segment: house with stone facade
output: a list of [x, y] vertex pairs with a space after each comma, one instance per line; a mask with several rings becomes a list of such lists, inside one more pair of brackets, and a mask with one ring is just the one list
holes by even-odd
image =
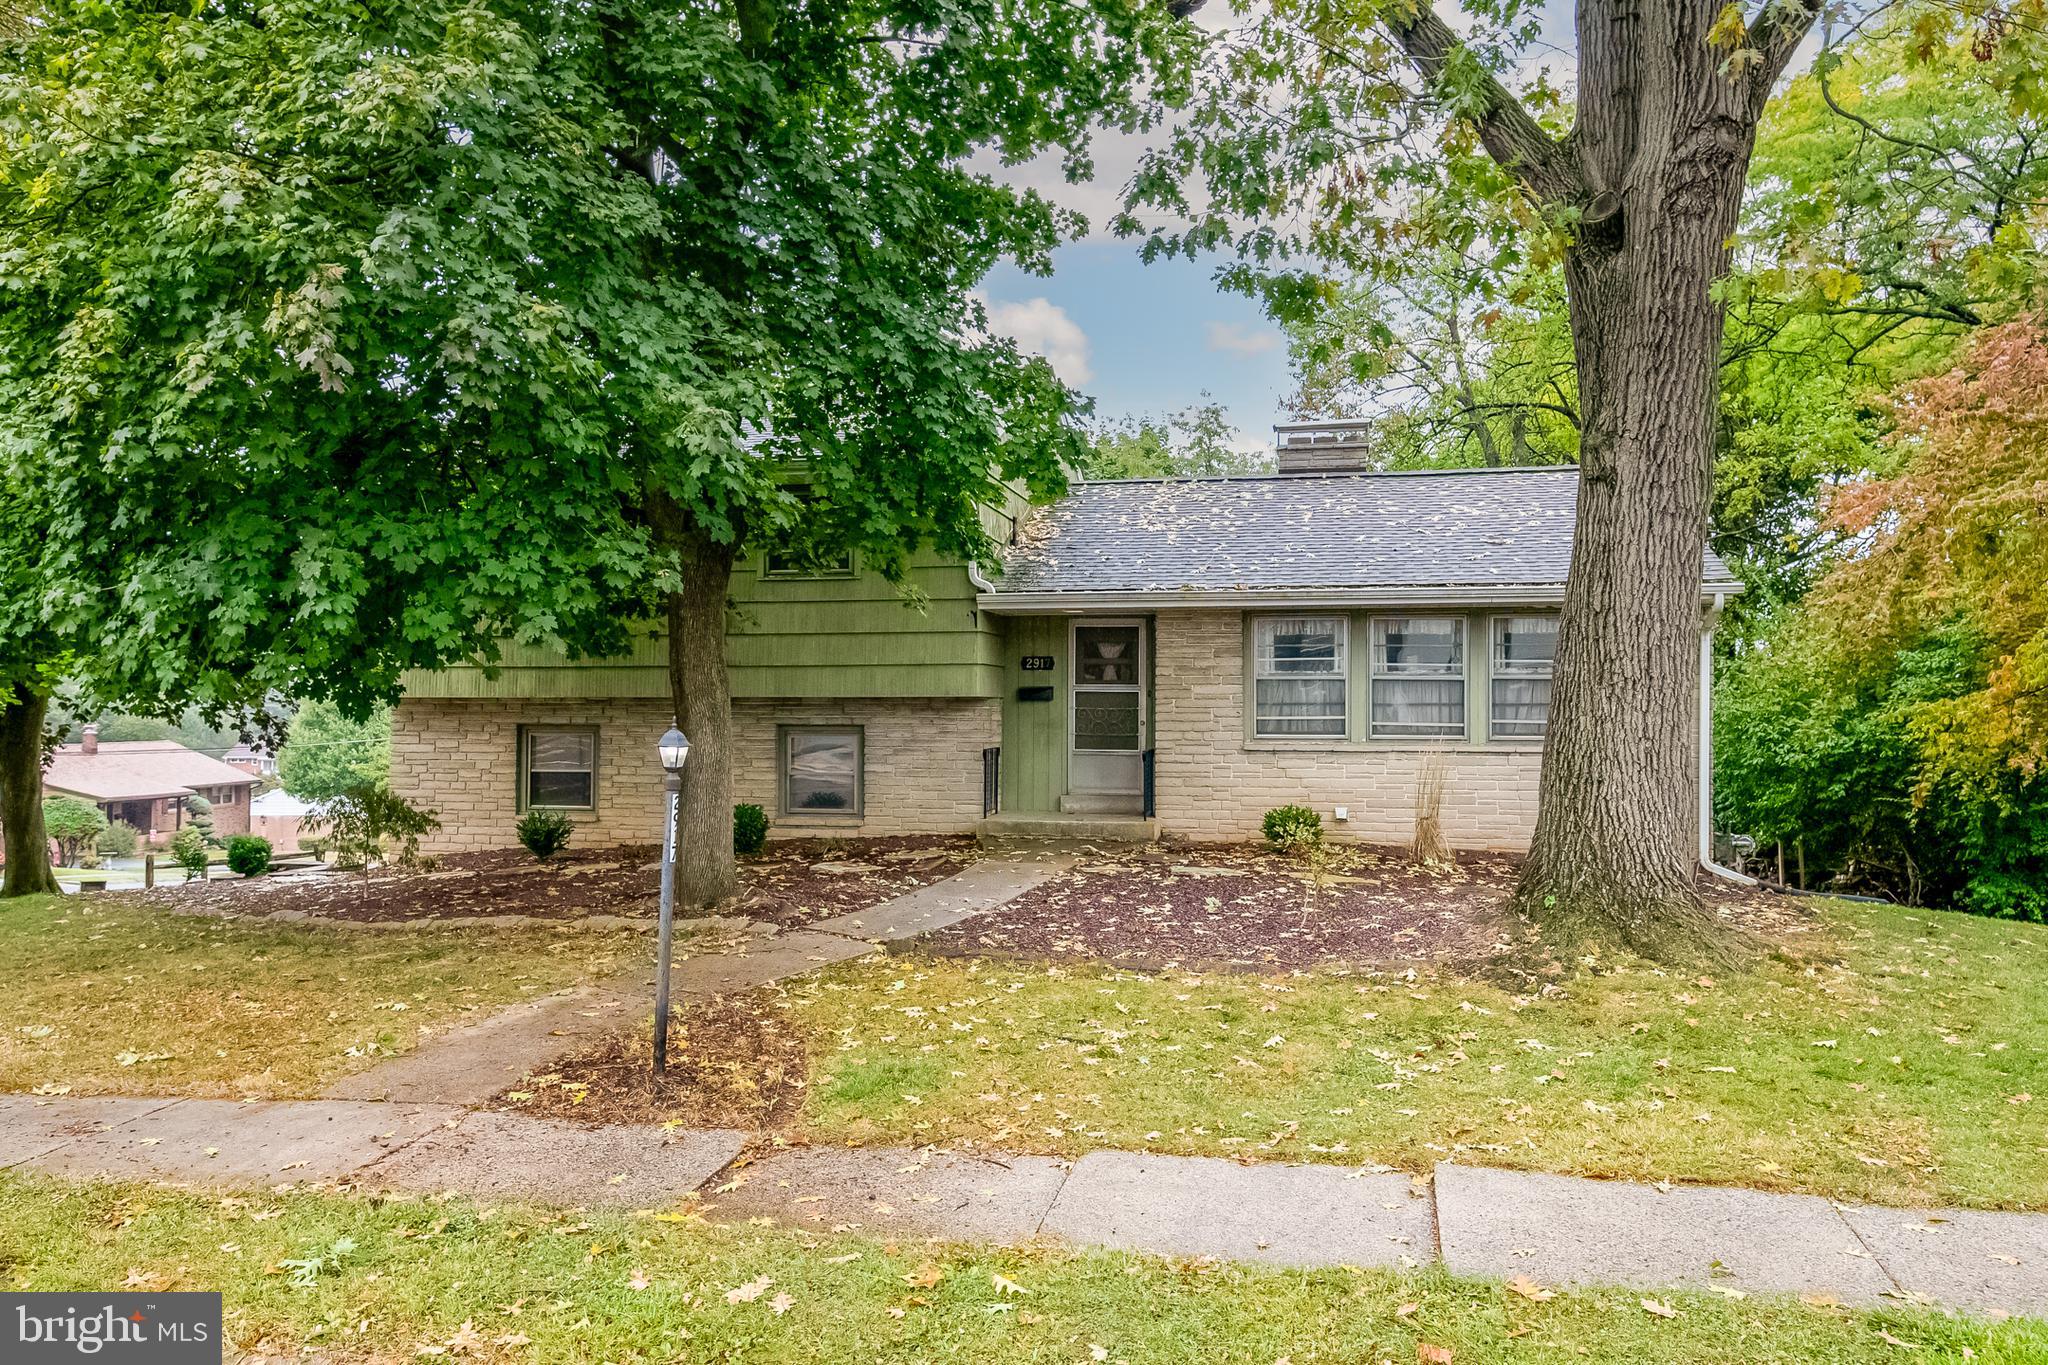
[[[1570, 560], [1579, 472], [1570, 466], [1379, 473], [1361, 470], [1359, 432], [1338, 428], [1282, 428], [1276, 474], [1083, 482], [1049, 507], [1014, 507], [999, 518], [1000, 567], [923, 557], [912, 565], [910, 598], [850, 559], [822, 573], [757, 554], [739, 566], [728, 633], [737, 736], [736, 799], [763, 805], [778, 837], [964, 832], [1235, 839], [1257, 836], [1264, 811], [1286, 803], [1316, 807], [1332, 835], [1385, 844], [1409, 840], [1424, 766], [1442, 783], [1440, 827], [1453, 848], [1520, 850], [1532, 833], [1557, 621]], [[579, 843], [651, 842], [659, 838], [662, 780], [653, 745], [671, 718], [663, 638], [651, 629], [628, 657], [579, 663], [541, 650], [513, 650], [494, 677], [467, 667], [413, 675], [394, 719], [392, 784], [401, 794], [440, 813], [442, 851], [507, 847], [523, 810], [549, 806], [588, 826]], [[1709, 552], [1701, 577], [1702, 659], [1718, 605], [1740, 586]]]

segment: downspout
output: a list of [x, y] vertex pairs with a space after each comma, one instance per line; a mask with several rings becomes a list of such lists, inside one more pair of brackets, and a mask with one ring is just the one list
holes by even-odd
[[992, 593], [996, 591], [994, 583], [990, 581], [982, 571], [977, 561], [970, 558], [966, 563], [966, 572], [972, 586], [976, 588], [979, 592]]
[[1717, 592], [1706, 615], [1700, 639], [1699, 685], [1698, 856], [1701, 867], [1709, 874], [1747, 886], [1759, 885], [1757, 880], [1715, 863], [1712, 858], [1712, 777], [1713, 755], [1712, 730], [1713, 640], [1726, 596]]

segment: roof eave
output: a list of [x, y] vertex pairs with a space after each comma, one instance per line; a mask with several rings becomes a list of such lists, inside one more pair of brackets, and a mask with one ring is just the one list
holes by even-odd
[[[1238, 608], [1283, 609], [1298, 607], [1425, 607], [1459, 605], [1502, 606], [1561, 606], [1565, 595], [1563, 583], [1505, 585], [1410, 585], [1371, 587], [1227, 589], [1176, 589], [1141, 591], [1000, 591], [977, 595], [978, 609], [996, 614], [1149, 610], [1164, 608]], [[1702, 605], [1742, 592], [1742, 584], [1733, 582], [1703, 582]]]

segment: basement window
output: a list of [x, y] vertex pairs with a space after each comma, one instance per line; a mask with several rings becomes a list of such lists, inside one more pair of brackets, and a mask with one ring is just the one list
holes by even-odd
[[595, 809], [595, 752], [598, 734], [595, 727], [534, 727], [522, 727], [520, 734], [520, 774], [522, 807], [579, 810]]
[[785, 727], [781, 732], [782, 812], [786, 815], [838, 815], [858, 817], [863, 811], [863, 734], [859, 728]]

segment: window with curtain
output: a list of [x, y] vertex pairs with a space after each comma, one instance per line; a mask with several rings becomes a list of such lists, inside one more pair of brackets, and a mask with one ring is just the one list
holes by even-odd
[[522, 731], [522, 788], [526, 806], [574, 809], [594, 809], [595, 730], [590, 728], [552, 728], [528, 727]]
[[1378, 617], [1373, 619], [1370, 685], [1370, 734], [1375, 738], [1457, 738], [1465, 735], [1464, 621], [1456, 617]]
[[1280, 738], [1315, 737], [1342, 738], [1346, 735], [1347, 621], [1340, 617], [1267, 617], [1255, 621], [1255, 676], [1254, 735], [1261, 737]]
[[1557, 631], [1556, 616], [1496, 616], [1492, 628], [1490, 696], [1490, 735], [1501, 738], [1541, 737], [1547, 728]]
[[786, 814], [858, 815], [862, 813], [863, 737], [861, 729], [789, 728], [782, 731], [782, 810]]

